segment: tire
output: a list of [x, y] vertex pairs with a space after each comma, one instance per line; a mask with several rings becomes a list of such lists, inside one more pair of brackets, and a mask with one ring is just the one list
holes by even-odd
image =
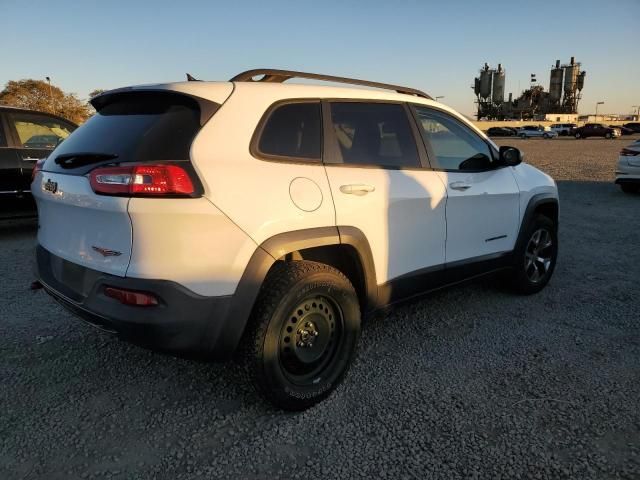
[[606, 133], [605, 136], [606, 139], [610, 139], [612, 138], [612, 134], [610, 133]]
[[624, 193], [631, 194], [640, 192], [640, 185], [631, 183], [621, 183], [620, 186], [621, 189]]
[[525, 139], [527, 139], [527, 135], [525, 134], [520, 134], [520, 138], [524, 140]]
[[[554, 271], [557, 258], [558, 248], [557, 227], [552, 220], [543, 215], [536, 215], [526, 228], [521, 244], [517, 246], [514, 256], [513, 269], [509, 279], [509, 285], [518, 293], [528, 295], [541, 291], [549, 281]], [[551, 244], [541, 249], [546, 244], [549, 239]], [[536, 235], [538, 240], [536, 245]]]
[[545, 133], [544, 135], [543, 133], [543, 138], [546, 139], [550, 139], [551, 137], [550, 135]]
[[298, 411], [308, 408], [328, 397], [344, 377], [354, 357], [359, 336], [361, 319], [358, 298], [354, 288], [348, 279], [338, 270], [325, 264], [307, 261], [278, 262], [269, 273], [259, 295], [245, 338], [244, 359], [258, 392], [276, 406], [285, 410]]
[[582, 133], [576, 132], [575, 134], [575, 138], [578, 139], [579, 139], [583, 138], [581, 134]]

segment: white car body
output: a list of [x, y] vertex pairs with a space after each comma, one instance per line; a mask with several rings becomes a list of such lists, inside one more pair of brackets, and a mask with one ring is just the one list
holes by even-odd
[[[273, 161], [257, 158], [250, 146], [265, 114], [277, 102], [325, 99], [422, 106], [447, 116], [489, 147], [496, 159], [499, 148], [467, 119], [445, 105], [423, 97], [383, 90], [240, 81], [236, 82], [188, 82], [132, 87], [124, 92], [166, 92], [184, 94], [216, 103], [219, 107], [193, 139], [188, 157], [203, 191], [193, 198], [148, 198], [94, 194], [88, 174], [72, 175], [48, 169], [37, 172], [31, 188], [39, 209], [38, 242], [43, 264], [40, 277], [45, 287], [74, 311], [91, 311], [83, 296], [98, 295], [94, 304], [101, 308], [111, 305], [86, 278], [126, 285], [140, 291], [172, 284], [182, 295], [203, 302], [236, 297], [246, 290], [241, 281], [254, 273], [248, 266], [259, 255], [273, 262], [298, 250], [295, 238], [284, 244], [275, 241], [285, 235], [292, 238], [300, 232], [324, 231], [318, 244], [347, 243], [346, 228], [362, 233], [371, 253], [375, 279], [367, 294], [377, 306], [396, 301], [390, 285], [416, 272], [444, 271], [448, 265], [460, 265], [472, 259], [491, 259], [514, 250], [529, 207], [540, 198], [553, 203], [557, 216], [557, 188], [552, 178], [527, 164], [479, 171], [446, 171], [429, 168], [386, 169], [352, 167], [319, 162]], [[72, 280], [78, 299], [66, 291], [64, 275], [55, 273], [56, 268], [86, 269], [83, 279]], [[192, 345], [174, 332], [170, 343], [178, 348]], [[243, 301], [241, 317], [250, 312], [255, 296]], [[59, 149], [73, 146], [75, 132]], [[47, 271], [60, 286], [47, 283]], [[96, 317], [107, 318], [112, 314], [101, 312]]]
[[622, 149], [618, 159], [617, 167], [615, 173], [615, 183], [620, 185], [626, 191], [640, 191], [640, 140], [639, 140]]

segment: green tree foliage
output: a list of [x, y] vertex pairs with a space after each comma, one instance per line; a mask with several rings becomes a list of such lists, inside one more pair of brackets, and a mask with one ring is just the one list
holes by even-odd
[[27, 79], [15, 81], [9, 81], [0, 93], [0, 104], [24, 108], [53, 113], [79, 124], [83, 122], [91, 116], [92, 112], [89, 106], [77, 98], [75, 94], [71, 93], [65, 93], [59, 88], [41, 80]]

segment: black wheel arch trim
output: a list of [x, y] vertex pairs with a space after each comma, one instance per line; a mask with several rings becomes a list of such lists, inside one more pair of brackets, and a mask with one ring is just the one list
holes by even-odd
[[[520, 226], [518, 237], [515, 246], [516, 252], [525, 240], [524, 236], [526, 230], [526, 226], [529, 224], [538, 208], [544, 205], [554, 205], [559, 208], [558, 198], [552, 193], [549, 192], [545, 193], [534, 194], [529, 201], [525, 209]], [[556, 224], [556, 230], [558, 227], [559, 221], [555, 218]]]
[[270, 269], [279, 258], [296, 251], [317, 247], [336, 245], [347, 245], [353, 247], [359, 258], [366, 287], [367, 307], [374, 308], [377, 300], [377, 286], [373, 258], [369, 244], [363, 232], [356, 227], [344, 226], [330, 226], [305, 229], [278, 234], [262, 242], [252, 255], [238, 284], [226, 317], [224, 328], [212, 347], [212, 355], [217, 358], [228, 358], [236, 349], [242, 337], [265, 279]]

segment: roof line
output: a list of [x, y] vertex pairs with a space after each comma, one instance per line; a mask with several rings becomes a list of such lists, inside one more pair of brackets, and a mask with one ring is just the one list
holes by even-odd
[[[232, 82], [253, 82], [276, 83], [282, 83], [293, 78], [300, 78], [317, 80], [330, 82], [351, 84], [396, 91], [398, 93], [422, 97], [433, 101], [433, 98], [424, 92], [412, 88], [396, 85], [344, 77], [295, 71], [274, 69], [253, 69], [238, 74], [229, 80]], [[254, 77], [263, 76], [258, 80], [254, 80]]]

